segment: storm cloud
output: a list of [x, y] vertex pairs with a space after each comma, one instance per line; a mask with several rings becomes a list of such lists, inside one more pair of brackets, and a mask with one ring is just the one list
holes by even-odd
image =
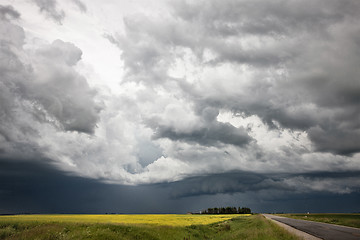
[[11, 5], [6, 6], [2, 6], [1, 4], [0, 9], [0, 15], [2, 19], [9, 17], [11, 18], [15, 18], [15, 19], [20, 17], [20, 13], [15, 10]]
[[[182, 88], [184, 97], [191, 99], [196, 106], [223, 109], [248, 116], [257, 115], [269, 126], [275, 127], [274, 121], [282, 128], [306, 131], [316, 150], [346, 155], [358, 152], [359, 126], [358, 96], [360, 87], [358, 79], [359, 73], [357, 67], [359, 46], [358, 41], [359, 29], [355, 23], [359, 12], [359, 4], [355, 1], [320, 1], [316, 2], [280, 1], [211, 1], [193, 3], [177, 0], [172, 6], [171, 16], [149, 18], [139, 15], [132, 16], [125, 19], [125, 27], [126, 35], [110, 38], [120, 47], [127, 72], [127, 80], [148, 84], [156, 84], [172, 91], [175, 84]], [[185, 58], [191, 58], [195, 76], [186, 76], [187, 72], [182, 72], [183, 76], [175, 79], [170, 73], [179, 61], [184, 65], [189, 64]], [[200, 130], [190, 134], [176, 134], [169, 127], [158, 131], [157, 136], [163, 135], [168, 137], [193, 139], [195, 135], [203, 135]], [[337, 143], [337, 139], [342, 139], [341, 144]], [[197, 78], [196, 83], [190, 78]]]
[[55, 0], [33, 0], [35, 4], [39, 7], [40, 11], [43, 12], [50, 18], [54, 21], [59, 24], [62, 24], [62, 22], [65, 16], [65, 14], [64, 10], [58, 9], [57, 6], [57, 1]]
[[[209, 176], [192, 178], [180, 182], [132, 186], [113, 184], [106, 184], [97, 180], [74, 176], [70, 173], [57, 170], [52, 166], [39, 159], [30, 161], [18, 159], [15, 163], [13, 159], [0, 158], [0, 164], [1, 168], [0, 177], [1, 196], [0, 201], [1, 205], [0, 210], [2, 214], [32, 213], [176, 213], [196, 212], [215, 206], [239, 205], [251, 207], [254, 212], [274, 212], [278, 211], [297, 212], [316, 211], [325, 212], [334, 211], [339, 212], [358, 211], [359, 193], [355, 191], [344, 194], [332, 193], [331, 189], [314, 191], [293, 191], [289, 188], [280, 187], [276, 188], [271, 187], [274, 183], [259, 184], [267, 178], [257, 174], [242, 172], [215, 175], [213, 179]], [[332, 179], [336, 181], [346, 178], [357, 177], [358, 173], [354, 172], [350, 174], [339, 173], [333, 174], [316, 173], [309, 176], [312, 180], [318, 178]], [[285, 176], [271, 176], [279, 179]]]
[[[90, 88], [85, 78], [75, 71], [74, 67], [81, 58], [82, 52], [74, 45], [56, 39], [52, 44], [44, 45], [33, 51], [27, 51], [23, 49], [25, 34], [22, 28], [3, 17], [0, 29], [1, 35], [1, 58], [0, 67], [2, 75], [0, 80], [1, 88], [0, 118], [1, 148], [4, 153], [16, 151], [10, 154], [17, 154], [16, 148], [23, 146], [29, 150], [17, 152], [26, 155], [37, 151], [33, 148], [39, 145], [35, 142], [43, 137], [44, 132], [53, 129], [53, 131], [74, 131], [92, 134], [99, 118], [98, 114], [101, 108], [93, 99], [97, 91]], [[12, 8], [8, 8], [12, 16], [20, 17]], [[1, 11], [5, 14], [9, 14], [9, 11]], [[41, 156], [42, 151], [35, 153]]]
[[180, 182], [174, 182], [172, 185], [173, 189], [171, 197], [178, 198], [201, 195], [213, 195], [221, 193], [243, 193], [247, 192], [274, 191], [282, 192], [282, 194], [326, 193], [345, 194], [355, 193], [359, 191], [360, 183], [359, 172], [321, 172], [289, 174], [280, 173], [266, 174], [262, 174], [250, 172], [232, 172], [224, 174], [216, 174], [205, 176], [192, 177]]
[[[196, 123], [192, 126], [187, 125], [182, 128], [172, 126], [172, 123], [176, 122], [176, 118], [174, 121], [164, 123], [164, 125], [161, 124], [161, 120], [151, 119], [150, 126], [155, 129], [153, 138], [168, 138], [175, 141], [179, 140], [187, 142], [193, 142], [210, 146], [220, 144], [231, 144], [240, 147], [249, 143], [252, 139], [242, 127], [237, 128], [230, 124], [218, 122], [216, 119], [219, 113], [218, 109], [208, 108], [202, 109], [201, 116], [197, 116]], [[167, 114], [169, 114], [168, 120], [174, 117], [180, 117], [185, 112], [178, 112], [178, 109], [174, 108], [169, 108]]]
[[[319, 197], [358, 199], [360, 162], [360, 51], [360, 3], [355, 0], [286, 1], [282, 0], [268, 1], [264, 0], [158, 1], [150, 3], [143, 0], [102, 4], [98, 1], [86, 2], [75, 0], [35, 0], [18, 4], [8, 0], [0, 9], [0, 157], [6, 160], [5, 169], [11, 170], [12, 163], [21, 162], [58, 174], [60, 180], [54, 180], [56, 184], [65, 181], [85, 181], [88, 189], [92, 187], [127, 193], [140, 188], [150, 195], [152, 191], [167, 199], [166, 212], [177, 203], [189, 204], [191, 199], [196, 198], [213, 207], [218, 200], [225, 204], [227, 197], [231, 203], [238, 196], [261, 204], [261, 198], [275, 201], [277, 195], [284, 201], [305, 195], [312, 199]], [[10, 190], [11, 182], [1, 186]], [[154, 206], [151, 211], [166, 211]], [[200, 205], [190, 207], [196, 210]], [[108, 200], [96, 199], [103, 203]]]

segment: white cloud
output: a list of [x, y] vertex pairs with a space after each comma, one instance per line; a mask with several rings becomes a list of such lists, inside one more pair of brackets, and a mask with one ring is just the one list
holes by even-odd
[[[58, 167], [77, 174], [119, 183], [131, 184], [176, 181], [190, 176], [238, 171], [261, 173], [293, 173], [321, 171], [359, 171], [359, 128], [358, 39], [357, 14], [360, 8], [356, 2], [348, 1], [342, 6], [332, 0], [323, 8], [314, 3], [309, 9], [304, 2], [290, 1], [285, 5], [280, 1], [211, 1], [190, 3], [185, 1], [165, 2], [134, 1], [125, 3], [117, 1], [94, 2], [69, 1], [35, 1], [52, 20], [38, 13], [39, 9], [28, 2], [13, 3], [14, 9], [4, 7], [0, 10], [11, 17], [1, 17], [0, 35], [2, 42], [0, 63], [1, 79], [1, 125], [0, 140], [2, 152], [9, 156], [32, 154], [52, 159]], [[325, 189], [327, 185], [319, 180], [318, 186], [310, 189]]]

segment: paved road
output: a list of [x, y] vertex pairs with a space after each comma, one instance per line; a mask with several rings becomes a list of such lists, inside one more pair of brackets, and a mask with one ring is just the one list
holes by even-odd
[[272, 219], [288, 225], [292, 227], [322, 239], [327, 240], [360, 240], [360, 229], [341, 226], [330, 224], [301, 220], [288, 218], [267, 214], [263, 214]]

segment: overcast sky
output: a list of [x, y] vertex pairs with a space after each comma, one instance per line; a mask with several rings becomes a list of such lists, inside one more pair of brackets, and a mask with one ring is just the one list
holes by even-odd
[[2, 0], [0, 9], [0, 213], [33, 212], [121, 212], [136, 213], [183, 212], [218, 206], [247, 206], [256, 211], [360, 211], [360, 68], [360, 0], [205, 0], [201, 1], [171, 0], [106, 0]]

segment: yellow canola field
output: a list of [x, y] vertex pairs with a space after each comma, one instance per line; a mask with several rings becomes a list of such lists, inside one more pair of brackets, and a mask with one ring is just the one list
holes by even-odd
[[13, 221], [20, 222], [24, 221], [47, 222], [60, 222], [83, 223], [100, 223], [123, 224], [149, 224], [154, 225], [177, 226], [204, 225], [228, 220], [232, 218], [241, 216], [244, 217], [251, 215], [247, 214], [215, 215], [201, 215], [179, 214], [128, 214], [114, 214], [100, 215], [74, 214], [60, 214], [58, 215], [20, 215], [0, 216], [0, 221]]

